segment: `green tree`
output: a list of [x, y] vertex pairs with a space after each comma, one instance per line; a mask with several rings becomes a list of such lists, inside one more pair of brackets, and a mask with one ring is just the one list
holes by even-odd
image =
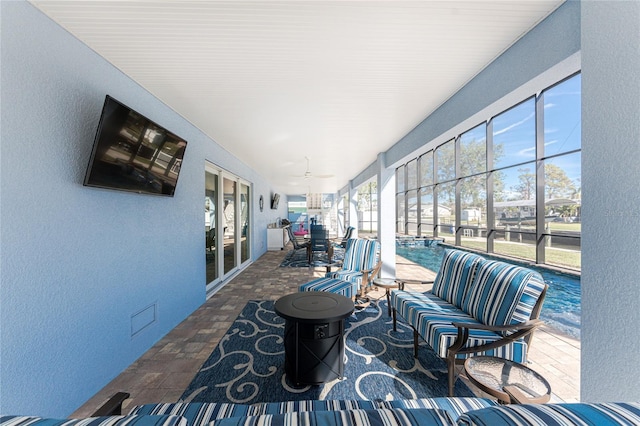
[[534, 199], [536, 191], [536, 175], [531, 172], [529, 168], [519, 168], [518, 171], [520, 174], [518, 177], [520, 183], [517, 185], [511, 188], [514, 191], [519, 192], [522, 196], [522, 200], [530, 200]]
[[546, 163], [544, 168], [545, 172], [545, 195], [546, 199], [561, 198], [574, 198], [578, 192], [577, 185], [569, 178], [564, 170], [556, 164]]

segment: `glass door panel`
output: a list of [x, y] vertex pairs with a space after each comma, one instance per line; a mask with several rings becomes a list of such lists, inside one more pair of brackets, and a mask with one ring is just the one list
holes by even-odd
[[217, 255], [217, 236], [216, 232], [217, 226], [217, 213], [219, 209], [217, 207], [217, 198], [218, 178], [217, 174], [211, 173], [207, 171], [205, 174], [205, 246], [206, 268], [206, 283], [208, 284], [219, 278], [219, 273]]
[[224, 274], [226, 274], [236, 267], [236, 201], [236, 182], [227, 178], [223, 178], [223, 200], [224, 206], [221, 213], [224, 233], [223, 241], [224, 247]]
[[240, 227], [241, 231], [240, 238], [241, 243], [240, 244], [241, 249], [240, 254], [240, 262], [243, 263], [250, 258], [249, 245], [249, 236], [250, 224], [249, 220], [250, 194], [249, 186], [240, 183]]

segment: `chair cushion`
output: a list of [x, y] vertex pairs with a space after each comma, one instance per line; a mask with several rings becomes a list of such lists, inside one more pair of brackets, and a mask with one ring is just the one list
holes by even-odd
[[282, 414], [269, 414], [257, 416], [228, 418], [214, 421], [209, 426], [264, 426], [269, 425], [314, 426], [318, 425], [329, 426], [337, 425], [344, 426], [366, 426], [370, 425], [399, 426], [406, 426], [455, 425], [445, 410], [429, 409], [422, 409], [388, 409], [320, 411], [293, 412]]
[[473, 411], [462, 415], [458, 420], [458, 425], [462, 426], [517, 425], [543, 425], [547, 426], [574, 425], [640, 425], [640, 403], [564, 403], [562, 404], [541, 404], [507, 405]]
[[335, 279], [345, 281], [351, 282], [355, 286], [356, 292], [362, 283], [363, 273], [358, 271], [342, 270], [338, 270], [340, 271], [327, 272], [325, 276], [327, 278]]
[[331, 277], [327, 278], [331, 273], [327, 273], [327, 277], [319, 278], [303, 284], [299, 286], [298, 291], [302, 292], [305, 291], [321, 291], [339, 294], [349, 298], [353, 297], [356, 293], [358, 287], [356, 283], [351, 282], [340, 279], [332, 278]]
[[93, 417], [77, 419], [56, 419], [31, 416], [0, 416], [0, 425], [5, 426], [130, 426], [187, 426], [187, 420], [183, 417], [179, 416], [159, 415], [120, 415], [116, 416], [111, 416]]
[[380, 248], [378, 241], [365, 239], [348, 239], [346, 247], [342, 270], [356, 271], [356, 272], [373, 269], [377, 262], [377, 259]]
[[470, 287], [473, 281], [477, 266], [483, 258], [480, 256], [466, 251], [446, 249], [439, 271], [436, 276], [432, 289], [432, 293], [458, 307], [462, 308], [463, 299]]
[[535, 303], [540, 297], [545, 285], [540, 274], [529, 269], [497, 261], [482, 260], [479, 265], [473, 282], [469, 291], [464, 298], [462, 309], [482, 323], [489, 325], [504, 325], [520, 323], [529, 320]]

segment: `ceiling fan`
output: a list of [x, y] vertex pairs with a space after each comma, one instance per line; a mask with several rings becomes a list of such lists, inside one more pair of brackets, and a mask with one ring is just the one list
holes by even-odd
[[305, 172], [304, 175], [300, 176], [295, 176], [297, 177], [301, 177], [305, 179], [318, 178], [331, 178], [335, 176], [333, 175], [316, 175], [311, 173], [310, 170], [310, 162], [309, 158], [305, 156], [306, 161], [307, 163], [307, 167]]

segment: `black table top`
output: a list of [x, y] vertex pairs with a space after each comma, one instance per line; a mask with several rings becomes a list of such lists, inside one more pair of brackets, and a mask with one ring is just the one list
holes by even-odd
[[354, 310], [354, 305], [352, 300], [339, 294], [324, 292], [299, 292], [284, 296], [277, 300], [275, 304], [275, 312], [280, 316], [291, 321], [314, 323], [319, 321], [326, 322], [332, 322], [342, 320], [351, 315]]

